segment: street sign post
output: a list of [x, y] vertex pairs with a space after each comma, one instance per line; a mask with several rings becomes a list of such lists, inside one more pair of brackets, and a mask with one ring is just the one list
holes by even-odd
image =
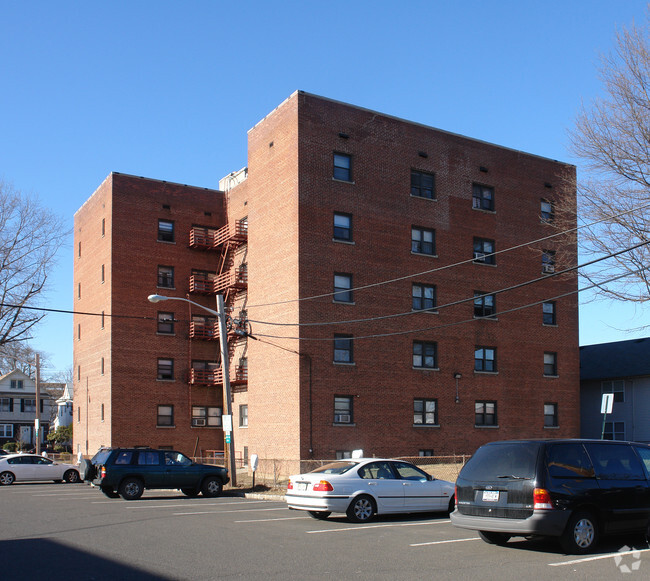
[[601, 440], [604, 440], [604, 435], [606, 420], [607, 415], [612, 413], [613, 409], [614, 397], [614, 393], [602, 393], [601, 414], [603, 414], [603, 421], [601, 433]]

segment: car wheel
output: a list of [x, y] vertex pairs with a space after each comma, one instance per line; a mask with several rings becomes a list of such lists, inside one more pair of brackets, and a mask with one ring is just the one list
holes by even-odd
[[4, 472], [0, 474], [0, 485], [10, 485], [14, 483], [15, 479], [15, 477], [13, 473], [9, 472]]
[[119, 498], [120, 495], [116, 492], [114, 492], [112, 488], [108, 487], [101, 487], [101, 490], [103, 494], [109, 498], [113, 499], [115, 498]]
[[80, 475], [78, 471], [77, 473], [77, 470], [70, 469], [64, 473], [64, 480], [69, 483], [76, 483], [80, 481]]
[[318, 520], [324, 520], [328, 518], [330, 516], [331, 512], [327, 511], [308, 511], [308, 512], [311, 516], [312, 517]]
[[563, 549], [569, 554], [583, 554], [588, 552], [594, 548], [598, 540], [598, 526], [595, 518], [591, 512], [576, 512], [569, 520], [566, 528], [560, 540]]
[[510, 534], [497, 532], [485, 531], [478, 531], [480, 538], [485, 542], [489, 544], [493, 544], [502, 546], [506, 544], [512, 536]]
[[82, 459], [79, 465], [79, 470], [81, 478], [85, 481], [93, 480], [95, 473], [95, 467], [90, 460]]
[[208, 497], [217, 497], [222, 494], [223, 485], [221, 480], [217, 477], [207, 477], [203, 482], [201, 489], [203, 496]]
[[144, 489], [143, 483], [139, 478], [129, 477], [122, 481], [119, 488], [119, 495], [125, 500], [135, 500], [141, 497], [143, 493]]
[[371, 521], [375, 513], [375, 506], [374, 501], [370, 496], [364, 495], [360, 495], [351, 502], [346, 512], [348, 519], [353, 522], [362, 523]]
[[451, 514], [455, 509], [455, 497], [453, 494], [452, 497], [450, 499], [447, 510], [447, 515]]
[[200, 490], [196, 488], [182, 488], [181, 490], [183, 494], [189, 497], [195, 497], [199, 495]]

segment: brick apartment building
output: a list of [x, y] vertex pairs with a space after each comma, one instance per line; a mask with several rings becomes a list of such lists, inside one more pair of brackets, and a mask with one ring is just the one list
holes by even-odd
[[[577, 436], [579, 432], [579, 375], [577, 277], [573, 275], [554, 276], [555, 269], [576, 261], [575, 245], [561, 247], [558, 238], [527, 244], [554, 234], [554, 202], [575, 188], [574, 166], [468, 138], [298, 91], [248, 131], [248, 167], [222, 179], [218, 191], [112, 173], [75, 216], [75, 311], [102, 315], [75, 315], [74, 449], [91, 455], [101, 444], [171, 446], [194, 456], [223, 449], [222, 392], [217, 327], [208, 313], [181, 300], [149, 304], [147, 296], [154, 293], [189, 299], [215, 310], [215, 293], [223, 293], [231, 317], [255, 338], [228, 333], [236, 455], [294, 460], [343, 456], [359, 448], [367, 455], [408, 456], [471, 453], [481, 443], [503, 438]], [[542, 280], [504, 292], [498, 291], [535, 279]]]

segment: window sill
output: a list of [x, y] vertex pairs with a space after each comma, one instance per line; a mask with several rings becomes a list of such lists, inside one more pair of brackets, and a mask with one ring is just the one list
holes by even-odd
[[543, 327], [557, 328], [559, 326], [556, 324], [552, 324], [542, 323]]
[[332, 181], [342, 183], [348, 184], [355, 185], [355, 182], [353, 181], [347, 180], [343, 180], [332, 177]]
[[333, 423], [332, 426], [335, 427], [356, 427], [356, 423]]
[[172, 379], [157, 378], [156, 380], [159, 382], [165, 382], [169, 383], [177, 381], [176, 380], [172, 378]]
[[438, 315], [439, 311], [433, 308], [431, 309], [412, 309], [413, 314], [414, 313], [423, 313], [427, 314]]
[[169, 241], [157, 239], [157, 242], [165, 244], [169, 244], [174, 245], [177, 243], [174, 241]]
[[357, 304], [353, 301], [349, 302], [350, 301], [343, 301], [333, 300], [332, 303], [334, 304], [351, 305], [353, 306]]
[[555, 374], [556, 375], [550, 375], [544, 374], [543, 377], [553, 379], [559, 378], [559, 375]]
[[176, 287], [175, 286], [169, 287], [171, 286], [163, 286], [157, 285], [157, 287], [155, 288], [163, 289], [171, 291], [175, 291], [176, 289]]
[[494, 210], [490, 210], [482, 208], [478, 208], [473, 206], [472, 209], [473, 210], [481, 213], [488, 214], [496, 214], [496, 211]]
[[417, 429], [422, 428], [440, 428], [440, 424], [413, 424], [412, 427]]
[[489, 263], [482, 261], [472, 260], [473, 264], [479, 265], [492, 267], [496, 267], [497, 266], [496, 263]]
[[495, 316], [488, 315], [484, 316], [477, 316], [475, 314], [473, 318], [476, 320], [485, 320], [498, 321], [498, 318]]
[[558, 430], [559, 428], [559, 426], [544, 426], [544, 429], [547, 430]]
[[433, 258], [438, 258], [438, 255], [436, 254], [423, 253], [419, 252], [411, 251], [411, 254], [417, 256], [423, 256]]
[[497, 425], [476, 425], [473, 427], [480, 429], [497, 429], [501, 426]]
[[414, 194], [410, 194], [411, 199], [412, 198], [430, 201], [431, 202], [436, 202], [438, 201], [436, 197], [429, 198], [425, 196], [419, 196]]
[[345, 362], [333, 361], [334, 366], [335, 365], [347, 367], [355, 367], [357, 363], [353, 362]]
[[417, 367], [413, 366], [412, 369], [418, 371], [430, 371], [428, 372], [435, 371], [439, 371], [441, 370], [437, 367]]
[[157, 332], [156, 335], [160, 336], [164, 336], [175, 337], [176, 335], [175, 333], [171, 333]]
[[174, 425], [168, 426], [156, 425], [156, 428], [163, 429], [172, 429], [177, 427]]
[[499, 374], [499, 372], [497, 371], [488, 371], [478, 370], [474, 370], [474, 374], [477, 375], [486, 375], [491, 376], [489, 375], [495, 376]]
[[350, 245], [354, 245], [357, 244], [353, 241], [346, 240], [342, 239], [332, 238], [332, 241], [338, 243], [346, 244]]

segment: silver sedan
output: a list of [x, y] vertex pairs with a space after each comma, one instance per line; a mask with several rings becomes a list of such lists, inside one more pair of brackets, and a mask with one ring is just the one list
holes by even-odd
[[412, 464], [398, 460], [372, 458], [343, 460], [331, 463], [305, 474], [291, 476], [285, 498], [289, 508], [307, 511], [314, 518], [325, 519], [332, 513], [345, 513], [352, 522], [368, 522], [377, 514], [427, 512], [451, 512], [454, 508], [454, 483], [439, 480]]
[[45, 457], [33, 454], [10, 454], [12, 455], [0, 456], [0, 485], [10, 485], [17, 481], [29, 481], [80, 482], [80, 477], [78, 469], [75, 465], [54, 462], [50, 459]]

